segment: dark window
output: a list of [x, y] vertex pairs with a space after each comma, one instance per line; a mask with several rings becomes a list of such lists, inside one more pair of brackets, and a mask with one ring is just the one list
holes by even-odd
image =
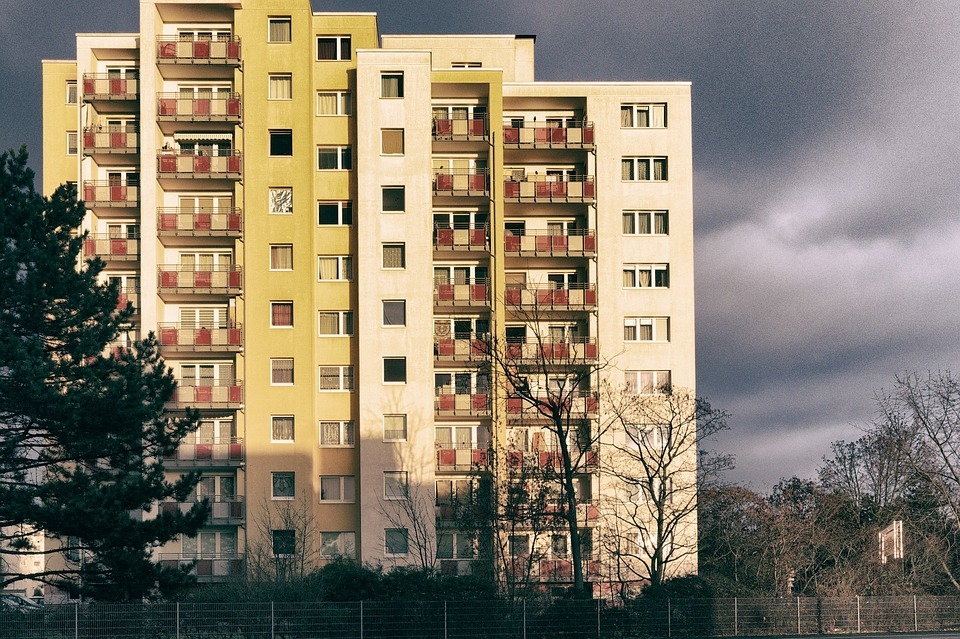
[[276, 130], [270, 132], [270, 150], [269, 152], [271, 156], [291, 156], [293, 153], [292, 130]]
[[383, 379], [385, 383], [406, 383], [406, 358], [402, 357], [389, 357], [383, 359]]

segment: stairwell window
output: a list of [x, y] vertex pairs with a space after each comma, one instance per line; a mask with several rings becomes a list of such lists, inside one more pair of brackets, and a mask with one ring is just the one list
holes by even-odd
[[319, 391], [323, 392], [330, 391], [354, 391], [354, 370], [353, 366], [318, 366], [318, 381]]
[[355, 476], [320, 476], [320, 503], [334, 502], [345, 503], [351, 503], [355, 502], [356, 495]]
[[352, 163], [352, 148], [349, 146], [317, 146], [318, 170], [350, 170], [353, 168]]
[[628, 317], [624, 319], [624, 341], [631, 342], [669, 342], [669, 317]]
[[292, 100], [292, 74], [271, 74], [268, 78], [268, 100]]
[[621, 128], [665, 128], [667, 120], [666, 117], [667, 105], [664, 103], [651, 103], [647, 104], [625, 104], [621, 105]]
[[332, 225], [348, 226], [352, 225], [353, 219], [353, 211], [352, 202], [348, 201], [332, 201], [326, 202], [322, 201], [318, 203], [318, 225]]
[[404, 98], [404, 77], [402, 72], [386, 72], [381, 74], [381, 98]]
[[623, 220], [622, 231], [624, 235], [667, 235], [669, 232], [668, 211], [623, 211]]
[[355, 426], [353, 421], [322, 421], [319, 423], [320, 435], [320, 447], [351, 448], [355, 446]]
[[268, 19], [268, 42], [273, 43], [288, 43], [292, 41], [292, 22], [290, 17], [275, 17]]
[[346, 91], [317, 91], [317, 116], [347, 116], [352, 115], [352, 95]]
[[318, 256], [318, 281], [324, 282], [329, 281], [351, 281], [353, 278], [353, 258], [350, 256]]
[[667, 157], [623, 157], [621, 163], [621, 177], [623, 181], [667, 181]]
[[317, 61], [344, 61], [351, 60], [351, 36], [321, 36], [317, 38]]
[[669, 288], [669, 264], [625, 264], [623, 267], [623, 288]]

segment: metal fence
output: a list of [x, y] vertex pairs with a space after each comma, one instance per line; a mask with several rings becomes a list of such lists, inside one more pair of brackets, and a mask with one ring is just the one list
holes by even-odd
[[48, 605], [37, 611], [0, 610], [0, 639], [496, 639], [626, 639], [630, 638], [795, 635], [941, 631], [960, 629], [960, 597], [910, 597], [796, 598], [641, 599], [627, 606], [612, 606], [600, 601], [556, 601], [551, 603], [454, 601], [446, 602], [423, 602], [156, 604], [80, 604]]

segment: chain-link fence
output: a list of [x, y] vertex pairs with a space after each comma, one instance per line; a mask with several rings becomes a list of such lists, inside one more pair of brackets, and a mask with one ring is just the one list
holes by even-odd
[[551, 603], [454, 601], [448, 602], [423, 602], [156, 604], [78, 604], [48, 605], [39, 610], [20, 611], [0, 608], [0, 639], [592, 639], [839, 634], [960, 630], [960, 597], [900, 597], [810, 598], [740, 598], [688, 599], [643, 598], [626, 606], [613, 606], [597, 600], [579, 601], [560, 600]]

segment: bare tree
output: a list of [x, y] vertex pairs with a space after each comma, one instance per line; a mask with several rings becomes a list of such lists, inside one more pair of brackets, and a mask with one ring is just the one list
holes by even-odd
[[390, 499], [378, 499], [380, 512], [388, 523], [395, 529], [407, 531], [409, 554], [413, 555], [418, 568], [429, 571], [437, 570], [437, 532], [433, 493], [432, 487], [427, 488], [418, 484], [412, 487], [408, 485], [394, 487], [394, 493]]
[[305, 494], [294, 501], [264, 502], [261, 510], [265, 515], [257, 520], [256, 537], [248, 542], [247, 549], [248, 578], [254, 582], [274, 581], [279, 582], [293, 582], [301, 580], [317, 568], [320, 557], [317, 541], [319, 537], [317, 522], [312, 510], [309, 496]]

